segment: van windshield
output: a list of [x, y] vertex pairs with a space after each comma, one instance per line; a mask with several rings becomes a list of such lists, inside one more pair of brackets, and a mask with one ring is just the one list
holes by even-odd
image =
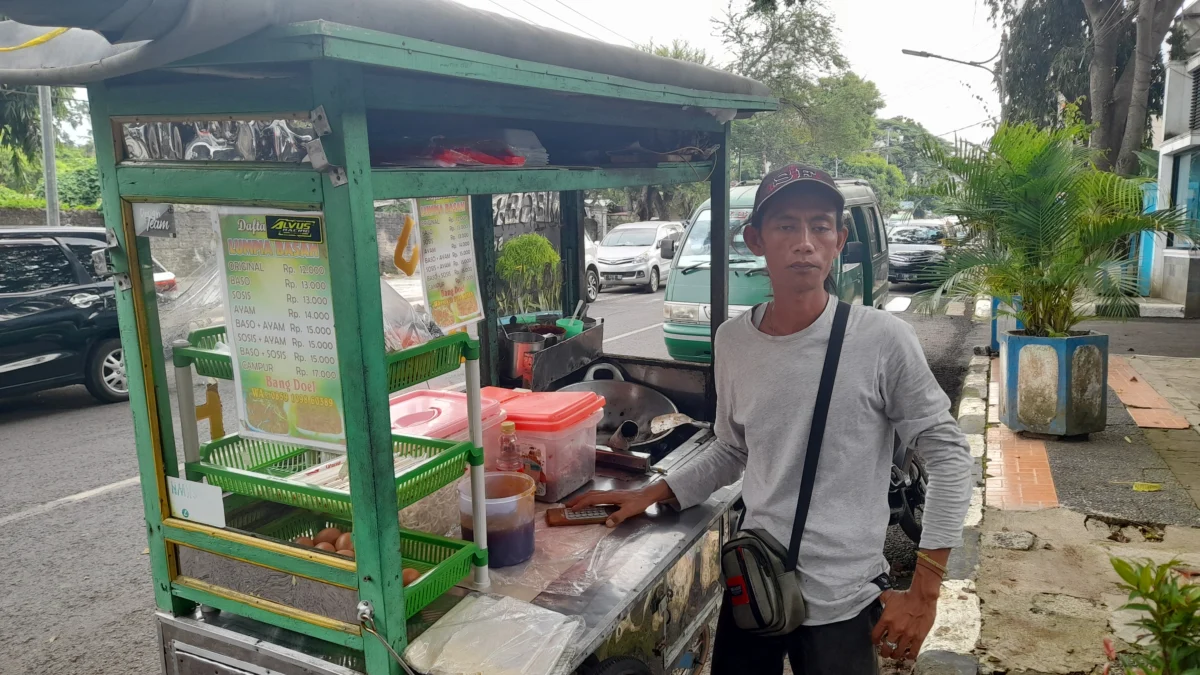
[[656, 237], [656, 229], [652, 228], [637, 228], [619, 229], [613, 230], [606, 235], [601, 243], [602, 246], [649, 246], [653, 245]]
[[[709, 264], [711, 251], [711, 217], [710, 210], [706, 209], [699, 213], [684, 242], [676, 266], [681, 267]], [[729, 249], [729, 256], [732, 264], [745, 264], [754, 263], [758, 265], [765, 264], [763, 259], [755, 256], [745, 243], [742, 232], [744, 219], [748, 214], [748, 210], [738, 209], [730, 212], [730, 230], [734, 232]]]

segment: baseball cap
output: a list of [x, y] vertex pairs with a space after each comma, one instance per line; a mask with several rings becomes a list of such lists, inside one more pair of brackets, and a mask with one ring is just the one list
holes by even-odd
[[754, 219], [760, 214], [764, 204], [788, 186], [807, 184], [818, 186], [817, 190], [824, 190], [836, 203], [839, 216], [844, 207], [844, 199], [833, 178], [826, 172], [813, 167], [797, 164], [790, 164], [770, 172], [765, 176], [756, 193], [755, 200], [750, 219]]

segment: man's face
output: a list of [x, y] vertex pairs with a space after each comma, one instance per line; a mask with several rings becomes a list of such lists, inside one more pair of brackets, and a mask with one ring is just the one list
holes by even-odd
[[760, 229], [750, 226], [744, 230], [745, 241], [754, 254], [765, 257], [769, 276], [775, 293], [810, 291], [822, 287], [847, 239], [848, 231], [839, 227], [840, 214], [834, 201], [828, 196], [804, 187], [796, 187], [776, 195], [766, 204]]

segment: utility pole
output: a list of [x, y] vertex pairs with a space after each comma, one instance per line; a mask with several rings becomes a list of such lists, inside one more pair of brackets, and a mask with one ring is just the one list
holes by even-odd
[[1000, 120], [1003, 125], [1007, 118], [1006, 85], [1005, 79], [1006, 71], [1006, 57], [1007, 33], [1003, 32], [1001, 38], [1001, 43], [999, 55], [998, 70], [995, 74], [998, 82], [998, 86], [1000, 101]]
[[886, 153], [886, 163], [890, 165], [890, 143], [891, 131], [890, 126], [887, 130]]
[[38, 91], [40, 122], [42, 141], [45, 193], [46, 197], [46, 222], [48, 226], [55, 227], [60, 226], [60, 216], [56, 175], [55, 145], [56, 135], [52, 101], [52, 89], [48, 86], [38, 86]]
[[840, 160], [838, 156], [835, 155], [835, 172], [834, 177], [837, 178], [839, 177]]

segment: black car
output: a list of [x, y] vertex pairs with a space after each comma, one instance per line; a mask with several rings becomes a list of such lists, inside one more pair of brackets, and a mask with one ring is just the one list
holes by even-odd
[[0, 398], [81, 383], [101, 402], [128, 401], [128, 386], [123, 348], [120, 341], [114, 289], [111, 279], [102, 279], [93, 273], [92, 252], [105, 246], [105, 229], [74, 227], [0, 228]]
[[940, 228], [920, 225], [899, 225], [891, 228], [887, 233], [889, 253], [889, 280], [895, 282], [909, 282], [922, 283], [928, 281], [933, 268], [944, 258], [946, 233]]

